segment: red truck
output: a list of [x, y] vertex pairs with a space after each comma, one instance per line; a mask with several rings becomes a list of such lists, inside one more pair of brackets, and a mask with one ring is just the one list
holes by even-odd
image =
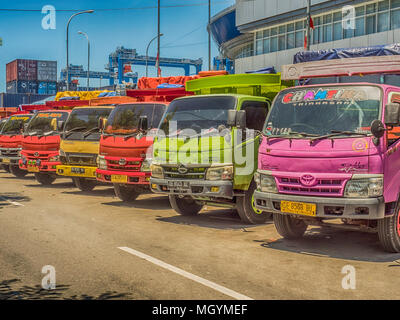
[[56, 165], [60, 164], [59, 157], [60, 135], [60, 128], [57, 127], [57, 123], [61, 121], [65, 123], [71, 110], [50, 110], [48, 111], [41, 111], [37, 112], [29, 123], [23, 135], [22, 142], [21, 158], [19, 161], [19, 167], [22, 171], [34, 173], [36, 180], [43, 185], [50, 185], [56, 180]]
[[18, 113], [10, 116], [3, 126], [0, 136], [0, 161], [3, 168], [7, 171], [11, 172], [14, 176], [19, 177], [26, 176], [27, 172], [20, 169], [18, 163], [20, 159], [21, 155], [23, 134], [24, 127], [32, 118], [33, 114], [27, 113]]
[[153, 139], [151, 136], [151, 130], [157, 128], [169, 102], [178, 97], [191, 94], [183, 88], [157, 89], [127, 90], [127, 95], [133, 97], [137, 98], [138, 102], [134, 103], [123, 104], [117, 105], [110, 115], [101, 137], [98, 161], [98, 168], [96, 171], [96, 177], [98, 181], [109, 183], [113, 183], [114, 187], [115, 193], [122, 201], [134, 201], [140, 193], [150, 192], [149, 183], [150, 178], [151, 152], [149, 149], [153, 143]]

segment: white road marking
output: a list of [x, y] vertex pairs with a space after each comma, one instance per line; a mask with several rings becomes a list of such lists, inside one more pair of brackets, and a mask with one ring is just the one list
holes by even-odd
[[0, 200], [5, 201], [13, 205], [18, 206], [24, 206], [24, 205], [18, 202], [12, 201], [5, 199], [2, 197], [0, 197]]
[[235, 299], [240, 300], [253, 300], [253, 299], [222, 286], [217, 284], [213, 282], [190, 273], [159, 260], [148, 255], [128, 247], [117, 247], [120, 249], [131, 254], [146, 260], [161, 267], [187, 278], [204, 285], [222, 293]]

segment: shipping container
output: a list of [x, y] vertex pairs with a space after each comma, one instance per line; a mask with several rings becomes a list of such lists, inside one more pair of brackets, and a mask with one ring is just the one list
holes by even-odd
[[37, 80], [40, 81], [57, 81], [57, 61], [37, 61]]
[[[66, 83], [65, 81], [61, 81], [57, 83], [57, 92], [63, 91], [67, 91]], [[71, 83], [69, 85], [69, 91], [77, 91], [77, 84]]]
[[4, 93], [0, 93], [0, 107], [17, 107], [22, 104], [30, 104], [40, 100], [42, 100], [50, 96], [51, 95], [47, 95], [29, 94], [30, 93], [24, 94], [16, 94]]
[[37, 79], [37, 61], [35, 60], [16, 59], [6, 65], [6, 82], [17, 81], [15, 80], [36, 81]]
[[36, 81], [14, 81], [6, 83], [6, 92], [9, 93], [29, 93], [36, 94], [38, 89], [38, 85]]
[[37, 93], [40, 94], [56, 94], [57, 92], [57, 86], [56, 82], [38, 82], [38, 88]]

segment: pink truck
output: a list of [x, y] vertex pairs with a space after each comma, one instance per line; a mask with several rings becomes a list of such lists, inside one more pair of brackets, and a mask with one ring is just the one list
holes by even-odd
[[307, 79], [308, 84], [285, 89], [277, 95], [265, 123], [258, 158], [258, 168], [255, 178], [257, 186], [254, 196], [256, 209], [273, 213], [274, 224], [279, 234], [288, 240], [302, 237], [309, 225], [327, 226], [376, 232], [385, 251], [399, 253], [400, 249], [400, 64], [400, 55], [305, 62], [284, 66], [281, 79], [302, 81]]

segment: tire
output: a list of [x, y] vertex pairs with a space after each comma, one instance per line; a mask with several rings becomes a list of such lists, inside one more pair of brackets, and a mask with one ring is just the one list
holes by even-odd
[[40, 184], [45, 185], [51, 185], [56, 179], [57, 178], [53, 175], [45, 173], [35, 173], [35, 178]]
[[91, 180], [84, 178], [78, 177], [74, 177], [73, 180], [76, 187], [78, 188], [82, 191], [92, 191], [94, 188], [96, 184], [96, 181]]
[[248, 190], [246, 191], [244, 196], [237, 197], [237, 210], [240, 217], [242, 221], [248, 224], [261, 224], [266, 222], [266, 221], [271, 219], [271, 213], [264, 212], [255, 208], [254, 203], [254, 192], [256, 188], [256, 184], [253, 180], [250, 185]]
[[2, 164], [2, 166], [3, 170], [4, 170], [9, 173], [10, 173], [10, 166], [5, 164]]
[[132, 202], [138, 197], [140, 193], [134, 190], [136, 189], [132, 186], [119, 184], [114, 184], [114, 188], [115, 194], [119, 199], [125, 202]]
[[18, 165], [9, 165], [10, 173], [14, 175], [14, 176], [18, 178], [22, 178], [26, 176], [28, 173], [27, 171], [20, 169]]
[[287, 239], [297, 239], [302, 237], [307, 229], [307, 225], [301, 219], [297, 219], [292, 217], [288, 215], [284, 215], [279, 213], [274, 213], [273, 218], [274, 224], [279, 234], [283, 237]]
[[378, 237], [384, 250], [388, 252], [395, 253], [400, 253], [400, 200], [399, 200], [396, 207], [395, 213], [393, 216], [385, 218], [378, 220]]
[[197, 215], [200, 211], [202, 209], [203, 205], [197, 204], [196, 201], [189, 197], [181, 198], [177, 196], [171, 195], [169, 195], [169, 199], [171, 206], [175, 211], [181, 215], [186, 216], [193, 216]]

